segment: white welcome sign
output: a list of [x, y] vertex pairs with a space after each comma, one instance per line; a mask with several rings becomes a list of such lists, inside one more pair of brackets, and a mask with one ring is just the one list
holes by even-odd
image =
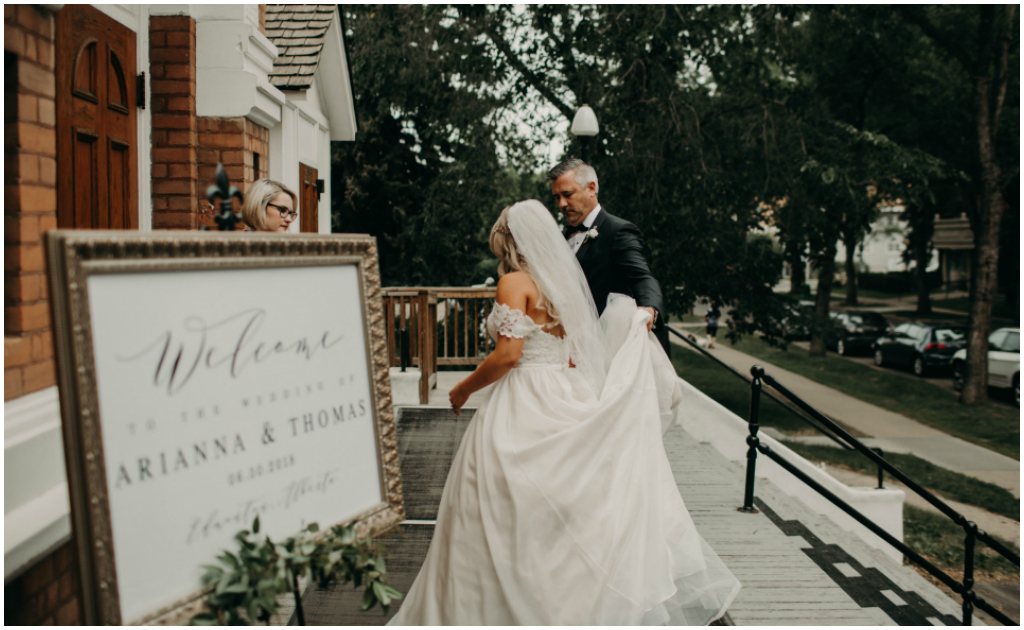
[[[64, 414], [66, 441], [81, 458], [69, 457], [69, 482], [88, 514], [75, 514], [80, 546], [88, 550], [82, 581], [95, 585], [92, 622], [137, 623], [152, 619], [200, 596], [201, 565], [212, 563], [221, 550], [234, 547], [233, 536], [260, 517], [261, 532], [280, 540], [317, 521], [322, 528], [358, 519], [383, 530], [401, 520], [401, 499], [393, 441], [393, 432], [385, 357], [374, 357], [371, 313], [380, 320], [379, 279], [369, 292], [367, 278], [377, 280], [373, 239], [332, 236], [304, 238], [188, 234], [185, 256], [154, 256], [107, 258], [96, 255], [112, 234], [63, 232], [51, 241], [51, 260], [62, 259], [63, 305], [61, 352], [62, 402], [73, 393], [81, 422]], [[260, 237], [265, 248], [284, 247], [278, 256], [208, 257], [226, 245], [250, 251]], [[167, 241], [175, 236], [117, 234], [118, 242]], [[73, 256], [88, 242], [90, 256]], [[79, 523], [95, 534], [84, 541]], [[366, 294], [375, 291], [376, 311]]]

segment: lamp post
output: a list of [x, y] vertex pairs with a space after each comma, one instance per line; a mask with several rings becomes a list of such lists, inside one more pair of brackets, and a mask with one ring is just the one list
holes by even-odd
[[586, 162], [588, 158], [586, 151], [588, 140], [584, 139], [595, 136], [599, 133], [599, 126], [594, 110], [584, 103], [577, 111], [573, 119], [570, 130], [573, 135], [580, 139], [581, 153], [581, 158]]

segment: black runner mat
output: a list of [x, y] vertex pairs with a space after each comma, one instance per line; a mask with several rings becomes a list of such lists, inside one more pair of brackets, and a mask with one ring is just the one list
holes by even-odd
[[461, 417], [446, 409], [401, 408], [398, 415], [397, 432], [403, 491], [407, 520], [435, 520], [443, 488], [453, 459], [459, 447], [464, 433], [476, 409], [463, 409]]
[[[402, 408], [397, 411], [397, 434], [406, 516], [410, 520], [435, 520], [442, 492], [452, 461], [475, 409], [463, 409], [461, 417], [446, 409]], [[379, 606], [368, 612], [360, 611], [363, 589], [356, 590], [349, 585], [337, 585], [321, 590], [315, 584], [308, 587], [302, 598], [306, 625], [384, 625], [398, 612], [403, 600], [398, 600], [391, 606], [387, 615], [383, 615]], [[387, 569], [387, 581], [402, 592], [407, 593], [422, 566], [434, 529], [433, 524], [405, 524], [381, 537]], [[294, 614], [291, 623], [295, 623]]]

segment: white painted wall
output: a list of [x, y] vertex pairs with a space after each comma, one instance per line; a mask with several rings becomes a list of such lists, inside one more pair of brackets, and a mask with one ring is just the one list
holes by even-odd
[[318, 161], [321, 166], [319, 172], [319, 178], [324, 180], [324, 191], [320, 197], [318, 210], [319, 222], [319, 232], [325, 234], [331, 232], [331, 201], [332, 197], [331, 178], [331, 158], [329, 129], [319, 126], [318, 131]]
[[5, 510], [4, 547], [5, 556], [4, 569], [5, 581], [29, 566], [38, 558], [50, 552], [70, 538], [71, 530], [69, 501], [66, 480], [57, 388], [51, 387], [4, 403], [4, 506]]
[[[321, 195], [318, 210], [318, 228], [320, 233], [330, 233], [330, 127], [325, 113], [320, 89], [321, 73], [318, 68], [313, 85], [306, 91], [285, 91], [286, 101], [282, 113], [282, 122], [270, 131], [270, 177], [283, 183], [298, 193], [300, 192], [299, 167], [300, 162], [318, 170], [318, 178], [325, 180], [325, 192]], [[298, 233], [299, 222], [295, 221], [288, 231]]]

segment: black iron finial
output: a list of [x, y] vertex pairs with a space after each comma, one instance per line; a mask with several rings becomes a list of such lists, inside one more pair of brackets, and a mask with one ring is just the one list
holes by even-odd
[[206, 195], [212, 206], [216, 198], [221, 198], [221, 212], [214, 217], [220, 231], [233, 231], [236, 224], [242, 220], [240, 214], [232, 212], [233, 198], [237, 197], [240, 203], [244, 200], [244, 196], [238, 188], [229, 184], [228, 178], [222, 164], [218, 162], [215, 178], [215, 183], [207, 188]]

